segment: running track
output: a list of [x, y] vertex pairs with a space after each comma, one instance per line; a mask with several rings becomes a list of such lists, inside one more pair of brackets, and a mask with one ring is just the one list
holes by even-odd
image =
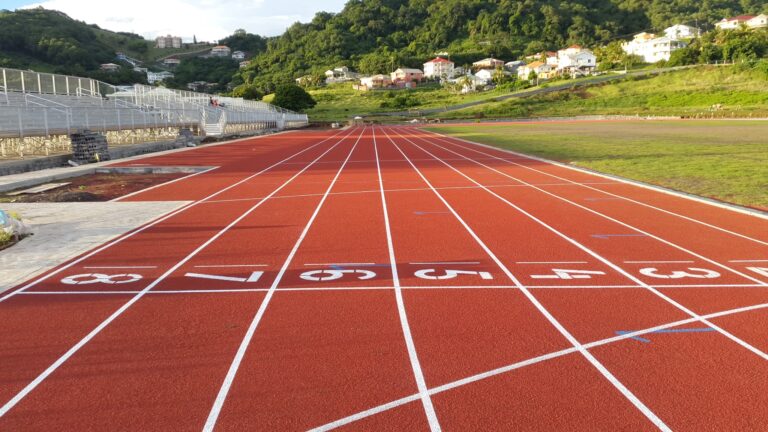
[[141, 164], [214, 166], [218, 168], [124, 198], [131, 201], [188, 200], [193, 202], [0, 296], [0, 430], [113, 430], [474, 430], [768, 430], [768, 219], [411, 128], [378, 126], [337, 131], [293, 132], [142, 159]]

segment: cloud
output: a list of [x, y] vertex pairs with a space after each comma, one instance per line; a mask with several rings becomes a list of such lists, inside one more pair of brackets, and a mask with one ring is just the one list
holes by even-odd
[[[161, 35], [170, 34], [181, 37], [186, 41], [191, 41], [193, 34], [200, 41], [214, 41], [232, 34], [235, 29], [242, 28], [252, 33], [270, 36], [281, 34], [287, 27], [297, 21], [309, 21], [316, 12], [322, 9], [340, 10], [345, 0], [337, 0], [320, 2], [309, 0], [133, 0], [126, 2], [100, 2], [98, 7], [90, 0], [48, 0], [43, 2], [24, 6], [25, 8], [41, 6], [45, 8], [63, 12], [75, 19], [98, 25], [104, 29], [137, 33], [151, 39]], [[316, 4], [322, 2], [325, 6]]]

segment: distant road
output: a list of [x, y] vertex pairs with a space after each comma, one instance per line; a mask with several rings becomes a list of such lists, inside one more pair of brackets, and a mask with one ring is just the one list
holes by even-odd
[[423, 116], [459, 110], [488, 103], [504, 101], [514, 98], [523, 98], [565, 90], [569, 89], [625, 79], [629, 77], [641, 77], [659, 74], [699, 66], [697, 65], [685, 66], [635, 71], [624, 74], [614, 74], [598, 76], [587, 80], [575, 81], [567, 81], [560, 84], [512, 93], [504, 95], [496, 96], [476, 101], [444, 107], [430, 108], [415, 111], [407, 111], [376, 113], [368, 114], [368, 116], [394, 116], [398, 117], [411, 116]]

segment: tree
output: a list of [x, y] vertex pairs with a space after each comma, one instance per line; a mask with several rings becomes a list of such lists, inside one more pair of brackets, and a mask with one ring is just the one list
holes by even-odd
[[276, 87], [275, 96], [272, 102], [275, 105], [290, 110], [300, 112], [315, 106], [316, 102], [309, 93], [308, 93], [302, 88], [294, 84], [287, 84]]
[[233, 97], [240, 97], [247, 100], [261, 100], [263, 97], [263, 93], [261, 93], [257, 87], [252, 85], [246, 84], [241, 84], [233, 89], [232, 94]]

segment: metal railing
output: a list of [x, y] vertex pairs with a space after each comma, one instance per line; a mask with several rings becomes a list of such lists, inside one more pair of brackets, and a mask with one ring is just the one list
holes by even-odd
[[[113, 133], [112, 141], [124, 139], [128, 142], [136, 142], [140, 135], [153, 139], [157, 136], [156, 130], [168, 131], [172, 129], [190, 128], [204, 135], [209, 124], [210, 134], [216, 135], [254, 130], [292, 128], [306, 126], [308, 117], [262, 102], [142, 85], [118, 87], [92, 79], [0, 68], [0, 157], [15, 153], [19, 155], [39, 152], [39, 142], [62, 141], [49, 139], [55, 136], [68, 135], [82, 129]], [[51, 152], [50, 146], [43, 146], [45, 155]]]

